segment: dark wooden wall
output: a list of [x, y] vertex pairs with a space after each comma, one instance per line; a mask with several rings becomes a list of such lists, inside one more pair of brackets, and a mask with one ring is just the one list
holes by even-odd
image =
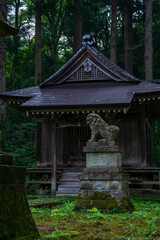
[[48, 167], [46, 166], [51, 166], [53, 157], [53, 152], [54, 146], [52, 146], [53, 140], [53, 136], [54, 126], [53, 121], [50, 121], [46, 119], [41, 119], [37, 121], [37, 166], [43, 166]]
[[142, 149], [141, 144], [140, 127], [140, 123], [139, 119], [128, 119], [124, 120], [121, 120], [118, 125], [119, 125], [120, 129], [120, 137], [119, 135], [120, 143], [120, 147], [121, 145], [124, 149], [122, 156], [122, 162], [123, 166], [136, 166], [141, 165], [142, 161]]
[[[120, 134], [119, 138], [120, 144], [124, 149], [122, 156], [122, 162], [123, 166], [130, 167], [138, 167], [142, 166], [144, 167], [152, 164], [152, 131], [147, 126], [144, 113], [137, 117], [110, 120], [108, 124], [114, 124], [120, 126]], [[82, 141], [78, 141], [81, 135], [77, 135], [77, 140], [76, 139], [76, 135], [70, 136], [67, 128], [56, 128], [56, 140], [57, 142], [56, 153], [57, 165], [69, 164], [71, 156], [71, 151], [73, 148], [73, 157], [76, 152], [76, 147], [80, 158], [84, 155], [78, 152], [82, 150], [81, 142], [85, 145], [85, 142], [91, 137], [87, 130], [87, 136], [82, 136]], [[53, 145], [52, 147], [53, 127], [53, 121], [45, 119], [40, 119], [37, 124], [37, 166], [52, 166]], [[83, 159], [78, 159], [77, 166], [80, 166], [79, 161], [83, 161], [82, 166], [84, 163]], [[73, 165], [76, 166], [75, 161], [76, 161], [76, 158]], [[74, 131], [76, 132], [76, 128], [74, 127]], [[73, 146], [69, 146], [70, 143]]]

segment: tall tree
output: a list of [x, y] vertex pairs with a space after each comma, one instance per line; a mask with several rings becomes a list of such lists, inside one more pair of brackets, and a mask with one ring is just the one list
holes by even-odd
[[116, 63], [117, 63], [117, 42], [116, 44], [117, 36], [117, 0], [112, 0], [111, 5], [111, 36], [110, 51], [110, 57], [111, 61], [112, 61]]
[[42, 9], [42, 5], [41, 0], [36, 0], [35, 7], [35, 62], [34, 79], [34, 84], [37, 85], [41, 83], [41, 23]]
[[49, 24], [49, 26], [45, 25], [48, 30], [50, 31], [51, 35], [50, 44], [53, 62], [55, 64], [57, 60], [57, 48], [62, 32], [63, 29], [66, 12], [66, 8], [65, 10], [66, 5], [66, 1], [62, 0], [54, 1], [56, 0], [49, 0], [51, 1], [46, 1], [45, 6], [45, 10], [44, 15], [48, 18]]
[[[18, 61], [18, 55], [19, 41], [19, 37], [20, 36], [16, 35], [14, 37], [14, 55], [12, 67], [11, 74], [12, 90], [14, 90], [15, 83], [15, 79], [16, 69]], [[15, 3], [15, 27], [18, 28], [19, 26], [19, 12], [20, 4], [20, 0], [16, 0], [14, 1]]]
[[81, 48], [82, 36], [82, 11], [81, 13], [82, 7], [82, 0], [74, 0], [75, 5], [75, 9], [74, 26], [74, 37], [73, 50], [73, 54], [74, 54]]
[[152, 80], [153, 76], [153, 69], [152, 59], [153, 55], [152, 38], [152, 0], [146, 0], [146, 4], [145, 19], [145, 52], [144, 56], [145, 68], [145, 79], [148, 80]]
[[[0, 93], [6, 91], [6, 38], [5, 36], [1, 37], [0, 35]], [[0, 3], [0, 11], [3, 17], [6, 19], [7, 15], [7, 9], [6, 0], [1, 0]], [[0, 120], [3, 114], [5, 115], [5, 106], [3, 102], [3, 101], [0, 100]]]
[[[2, 37], [0, 37], [0, 92], [4, 92], [6, 89], [6, 37], [4, 36]], [[6, 0], [1, 0], [0, 3], [0, 11], [3, 17], [6, 19], [7, 15], [7, 5]]]
[[132, 7], [133, 3], [132, 0], [125, 0], [124, 3], [124, 33], [125, 51], [125, 70], [130, 73], [132, 74], [133, 72], [133, 36], [132, 19]]

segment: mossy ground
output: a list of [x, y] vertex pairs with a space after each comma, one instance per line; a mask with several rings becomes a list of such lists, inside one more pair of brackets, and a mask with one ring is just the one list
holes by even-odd
[[109, 213], [103, 213], [95, 208], [89, 209], [91, 210], [81, 209], [75, 213], [74, 208], [74, 201], [72, 202], [65, 203], [52, 209], [46, 208], [31, 208], [32, 213], [36, 222], [38, 229], [41, 235], [41, 239], [58, 239], [89, 240], [94, 239], [98, 240], [105, 239], [112, 240], [117, 239], [140, 240], [152, 239], [159, 240], [160, 238], [160, 203], [147, 201], [137, 200], [133, 200], [133, 202], [136, 210], [132, 213], [113, 213], [112, 211]]

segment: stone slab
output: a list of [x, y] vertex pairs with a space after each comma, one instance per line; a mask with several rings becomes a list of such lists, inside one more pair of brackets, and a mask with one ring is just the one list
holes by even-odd
[[122, 148], [121, 148], [118, 146], [111, 147], [107, 146], [95, 145], [90, 145], [88, 146], [89, 145], [83, 147], [83, 152], [89, 153], [88, 152], [94, 153], [99, 152], [103, 153], [101, 152], [122, 152]]
[[96, 152], [97, 153], [93, 152], [95, 153], [86, 153], [86, 167], [91, 168], [89, 167], [99, 166], [103, 167], [103, 166], [108, 168], [111, 167], [121, 167], [121, 153], [117, 152], [112, 152], [114, 153], [108, 152], [104, 152], [100, 153]]
[[[101, 165], [99, 166], [95, 165], [97, 166], [93, 166], [88, 168], [84, 168], [83, 173], [86, 174], [91, 174], [89, 173], [97, 174], [95, 173], [104, 174], [115, 174], [115, 173], [117, 174], [124, 173], [123, 168], [121, 167], [109, 167], [109, 168], [106, 166], [101, 166]], [[81, 174], [80, 177], [82, 174], [81, 172]]]
[[118, 181], [127, 180], [128, 182], [128, 174], [118, 174], [114, 173], [110, 174], [105, 173], [107, 174], [95, 173], [91, 173], [89, 174], [82, 174], [80, 177], [80, 181], [93, 181], [97, 180], [104, 181], [114, 181], [112, 180]]

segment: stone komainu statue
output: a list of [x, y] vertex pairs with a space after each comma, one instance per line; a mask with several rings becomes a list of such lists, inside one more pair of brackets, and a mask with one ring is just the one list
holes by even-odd
[[90, 113], [89, 115], [88, 113], [86, 120], [87, 120], [87, 124], [90, 126], [91, 132], [91, 139], [88, 141], [102, 142], [106, 145], [110, 147], [111, 147], [115, 146], [118, 138], [119, 127], [112, 125], [109, 126], [98, 114], [94, 113]]

